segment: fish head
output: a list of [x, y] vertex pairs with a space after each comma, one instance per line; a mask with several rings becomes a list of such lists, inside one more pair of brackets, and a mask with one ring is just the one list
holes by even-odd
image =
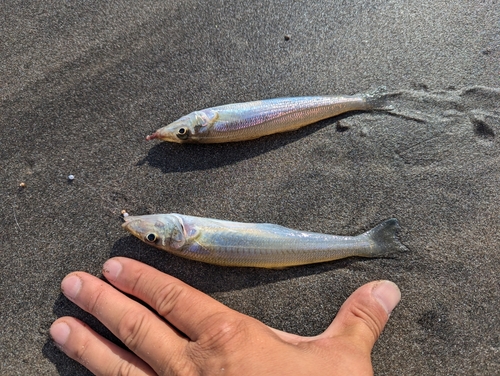
[[174, 215], [168, 214], [158, 215], [131, 216], [126, 217], [122, 226], [133, 235], [150, 245], [172, 252], [179, 250], [185, 244], [186, 240], [182, 223], [180, 219]]
[[149, 140], [157, 138], [161, 140], [178, 143], [199, 142], [203, 137], [204, 133], [208, 132], [210, 126], [218, 117], [217, 112], [210, 109], [200, 111], [196, 111], [184, 116], [164, 127], [159, 129], [151, 135], [147, 136], [146, 140]]

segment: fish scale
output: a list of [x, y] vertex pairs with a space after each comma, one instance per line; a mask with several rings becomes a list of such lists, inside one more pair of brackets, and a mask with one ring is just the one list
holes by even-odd
[[397, 237], [399, 226], [397, 219], [393, 218], [387, 220], [365, 233], [355, 236], [341, 236], [301, 231], [266, 223], [245, 223], [190, 216], [173, 213], [126, 217], [123, 227], [135, 236], [153, 246], [178, 256], [198, 261], [225, 266], [277, 268], [330, 261], [352, 256], [363, 257], [385, 257], [407, 250]]
[[147, 140], [156, 139], [179, 143], [214, 143], [233, 142], [249, 140], [276, 133], [291, 131], [299, 128], [349, 111], [381, 109], [389, 110], [385, 105], [385, 94], [380, 89], [370, 94], [362, 94], [350, 96], [317, 96], [282, 98], [269, 99], [257, 101], [224, 105], [193, 112], [183, 117], [147, 136]]

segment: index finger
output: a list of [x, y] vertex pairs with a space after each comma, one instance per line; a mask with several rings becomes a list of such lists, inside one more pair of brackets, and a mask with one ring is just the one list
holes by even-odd
[[211, 323], [222, 315], [233, 315], [237, 313], [209, 296], [179, 280], [154, 268], [135, 260], [122, 257], [117, 257], [109, 260], [103, 265], [103, 275], [117, 288], [140, 299], [156, 310], [156, 312], [193, 341], [197, 341], [199, 337]]

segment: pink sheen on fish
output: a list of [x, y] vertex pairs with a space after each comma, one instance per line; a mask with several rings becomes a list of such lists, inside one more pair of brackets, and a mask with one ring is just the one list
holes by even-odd
[[397, 235], [399, 225], [397, 220], [393, 218], [387, 220], [365, 233], [355, 236], [340, 236], [295, 230], [274, 224], [235, 222], [176, 214], [155, 214], [157, 215], [127, 216], [123, 227], [132, 234], [148, 244], [178, 256], [194, 260], [223, 266], [277, 268], [323, 262], [349, 257], [383, 257], [405, 251], [406, 247], [399, 242]]
[[149, 140], [156, 139], [178, 143], [218, 143], [233, 142], [249, 140], [272, 134], [296, 130], [304, 126], [351, 111], [363, 111], [379, 109], [388, 110], [385, 104], [385, 95], [380, 89], [370, 94], [362, 94], [350, 96], [320, 96], [280, 98], [224, 105], [193, 112], [160, 129], [145, 138]]

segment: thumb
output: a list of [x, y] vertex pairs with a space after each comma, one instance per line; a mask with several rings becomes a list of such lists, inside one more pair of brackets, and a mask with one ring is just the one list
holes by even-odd
[[333, 322], [320, 337], [331, 337], [344, 336], [349, 341], [359, 348], [364, 348], [369, 354], [387, 322], [390, 314], [394, 308], [399, 302], [401, 297], [401, 293], [398, 287], [393, 282], [387, 281], [376, 281], [364, 285], [357, 289], [345, 302], [342, 306]]

